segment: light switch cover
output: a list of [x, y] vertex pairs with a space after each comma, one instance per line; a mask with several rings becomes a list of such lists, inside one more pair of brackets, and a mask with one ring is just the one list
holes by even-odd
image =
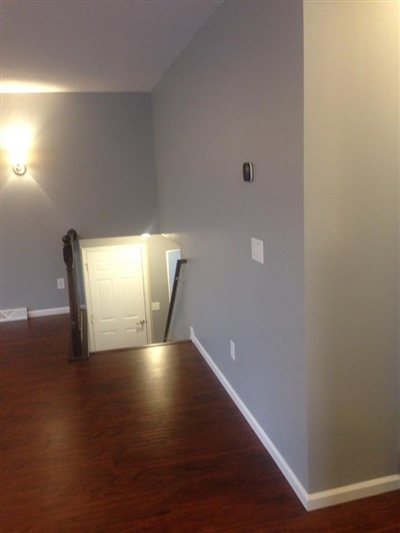
[[264, 256], [263, 241], [258, 239], [252, 238], [251, 239], [251, 255], [253, 260], [258, 262], [262, 264], [264, 264]]

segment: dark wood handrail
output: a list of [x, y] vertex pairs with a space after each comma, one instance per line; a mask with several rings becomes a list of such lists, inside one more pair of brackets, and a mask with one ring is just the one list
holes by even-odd
[[75, 242], [77, 238], [77, 233], [74, 229], [70, 229], [62, 238], [63, 246], [63, 258], [66, 266], [71, 324], [70, 346], [68, 360], [73, 361], [83, 359], [88, 357], [87, 328], [87, 321], [86, 310], [81, 309], [75, 280], [74, 265], [74, 252]]
[[177, 290], [179, 280], [180, 272], [182, 265], [187, 263], [187, 259], [179, 259], [177, 261], [175, 273], [173, 286], [172, 290], [170, 304], [166, 324], [164, 335], [163, 342], [168, 342], [168, 335], [171, 321], [174, 308]]

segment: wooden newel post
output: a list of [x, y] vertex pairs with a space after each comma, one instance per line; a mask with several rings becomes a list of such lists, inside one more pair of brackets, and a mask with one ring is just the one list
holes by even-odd
[[66, 235], [62, 237], [63, 245], [63, 256], [66, 267], [67, 275], [70, 313], [71, 323], [71, 336], [69, 360], [80, 359], [83, 357], [81, 324], [80, 319], [80, 307], [78, 304], [78, 300], [75, 282], [74, 269], [74, 242], [78, 236], [74, 229], [70, 229]]

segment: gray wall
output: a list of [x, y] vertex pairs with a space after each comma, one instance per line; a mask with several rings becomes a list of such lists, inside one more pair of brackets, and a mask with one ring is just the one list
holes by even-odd
[[[163, 341], [166, 323], [169, 307], [168, 278], [167, 272], [166, 251], [173, 250], [178, 248], [177, 244], [161, 235], [153, 235], [147, 240], [148, 250], [150, 275], [152, 302], [160, 302], [160, 310], [156, 310], [152, 312], [153, 320], [153, 342], [158, 343]], [[174, 326], [174, 321], [171, 321], [171, 325], [169, 339], [176, 340], [187, 337], [179, 337], [179, 333]]]
[[[153, 94], [156, 155], [162, 232], [179, 233], [183, 254], [188, 260], [185, 285], [182, 293], [186, 332], [193, 326], [195, 334], [277, 447], [304, 485], [308, 487], [306, 400], [306, 374], [304, 342], [303, 106], [303, 15], [301, 2], [226, 2], [199, 33], [164, 78]], [[250, 237], [263, 239], [265, 248], [265, 264], [261, 265], [251, 260]], [[244, 183], [241, 174], [243, 161], [254, 162], [256, 178], [252, 184]], [[236, 363], [231, 360], [229, 351], [230, 338], [236, 343]]]
[[64, 306], [68, 303], [66, 291], [57, 291], [56, 278], [65, 277], [61, 238], [70, 227], [74, 227], [83, 238], [105, 237], [158, 232], [157, 200], [153, 144], [151, 99], [149, 94], [69, 94], [1, 95], [2, 131], [6, 130], [17, 122], [27, 123], [34, 131], [35, 135], [28, 163], [28, 174], [19, 178], [12, 173], [6, 153], [2, 152], [1, 173], [2, 184], [1, 215], [1, 309], [24, 307], [36, 310]]
[[[161, 229], [165, 233], [177, 234], [188, 263], [181, 318], [186, 330], [193, 325], [195, 334], [289, 464], [309, 494], [398, 473], [399, 433], [399, 54], [399, 12], [397, 3], [365, 2], [305, 2], [304, 37], [302, 2], [226, 2], [205, 26], [160, 83], [153, 96]], [[250, 236], [264, 240], [265, 266], [250, 260]], [[240, 165], [247, 159], [255, 163], [255, 183], [243, 184]], [[236, 342], [237, 362], [229, 360], [229, 340]], [[306, 103], [303, 108], [303, 73]]]
[[392, 475], [398, 471], [399, 449], [399, 268], [398, 258], [399, 236], [399, 5], [393, 2], [306, 2], [305, 8], [305, 197], [307, 348], [309, 371], [309, 442], [311, 491]]

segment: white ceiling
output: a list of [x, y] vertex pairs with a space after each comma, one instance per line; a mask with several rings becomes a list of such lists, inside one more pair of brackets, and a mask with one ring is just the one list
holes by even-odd
[[1, 92], [40, 92], [55, 91], [78, 92], [147, 92], [153, 89], [167, 70], [214, 11], [222, 4], [222, 0], [36, 0], [0, 0], [1, 58]]

